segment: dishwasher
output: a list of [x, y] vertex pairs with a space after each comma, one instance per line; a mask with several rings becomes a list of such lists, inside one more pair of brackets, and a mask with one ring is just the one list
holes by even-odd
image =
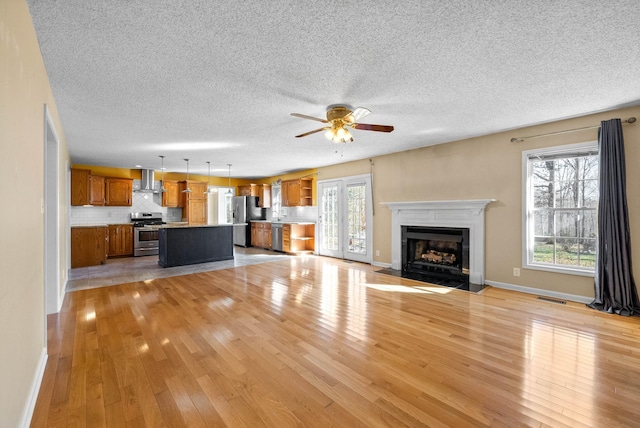
[[282, 231], [283, 223], [271, 223], [272, 241], [272, 250], [283, 252], [283, 236]]

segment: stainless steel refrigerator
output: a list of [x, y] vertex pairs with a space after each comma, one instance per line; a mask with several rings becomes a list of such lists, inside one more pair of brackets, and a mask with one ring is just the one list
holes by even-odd
[[251, 220], [266, 220], [266, 209], [262, 208], [258, 206], [258, 197], [252, 196], [237, 196], [232, 199], [233, 213], [233, 241], [236, 246], [251, 247]]

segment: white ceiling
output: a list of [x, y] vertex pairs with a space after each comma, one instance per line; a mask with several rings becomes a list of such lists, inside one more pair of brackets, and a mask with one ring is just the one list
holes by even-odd
[[[136, 164], [160, 170], [160, 155], [164, 155], [166, 170], [186, 172], [185, 158], [190, 158], [190, 172], [207, 174], [207, 161], [211, 161], [213, 175], [226, 176], [229, 163], [232, 177], [264, 177], [447, 142], [640, 103], [640, 29], [637, 0], [596, 1], [518, 0], [309, 1], [229, 0], [27, 0], [31, 12], [73, 163], [131, 168]], [[353, 130], [354, 143], [332, 144], [321, 132], [298, 140], [293, 136], [323, 126], [317, 122], [289, 116], [293, 112], [324, 118], [328, 106], [336, 104], [368, 107], [373, 113], [361, 122], [396, 126], [392, 134]]]

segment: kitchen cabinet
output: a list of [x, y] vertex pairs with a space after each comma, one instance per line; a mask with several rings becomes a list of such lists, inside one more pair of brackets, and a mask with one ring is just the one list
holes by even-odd
[[104, 264], [107, 258], [108, 236], [108, 228], [105, 226], [93, 226], [89, 227], [71, 227], [71, 267], [76, 268]]
[[187, 221], [191, 225], [207, 225], [207, 200], [190, 200], [187, 204], [183, 209], [183, 221]]
[[105, 196], [105, 178], [100, 176], [90, 175], [89, 178], [89, 204], [95, 206], [101, 206], [105, 205], [106, 201]]
[[250, 184], [248, 185], [244, 185], [238, 186], [238, 196], [260, 196], [259, 194], [259, 190], [258, 185], [254, 184]]
[[271, 223], [265, 222], [251, 222], [251, 245], [255, 247], [270, 249], [272, 248], [272, 242]]
[[108, 257], [129, 256], [133, 256], [134, 253], [133, 248], [133, 224], [113, 224], [108, 226], [108, 248], [107, 255]]
[[271, 185], [267, 184], [260, 184], [262, 185], [258, 185], [259, 191], [259, 206], [263, 208], [270, 208], [271, 206]]
[[105, 180], [105, 198], [106, 202], [105, 205], [110, 206], [132, 206], [132, 179], [107, 177]]
[[315, 249], [315, 224], [293, 223], [291, 224], [284, 224], [282, 228], [283, 230], [283, 251], [289, 253], [312, 253]]
[[254, 196], [258, 197], [259, 205], [262, 208], [271, 208], [271, 185], [267, 184], [251, 184], [247, 185], [238, 186], [238, 196]]
[[162, 195], [162, 206], [167, 207], [180, 207], [181, 200], [179, 186], [178, 181], [172, 180], [164, 180], [162, 183], [166, 191]]
[[78, 169], [71, 169], [71, 205], [75, 206], [90, 205], [131, 206], [132, 192], [132, 180], [124, 178], [108, 178], [92, 175], [90, 170]]
[[[179, 186], [181, 205], [183, 209], [182, 219], [190, 224], [197, 225], [202, 225], [207, 224], [207, 214], [208, 200], [206, 191], [208, 187], [207, 183], [188, 180], [190, 181], [180, 181]], [[182, 193], [182, 191], [188, 187], [192, 191], [187, 193]]]
[[71, 206], [81, 206], [89, 204], [90, 190], [89, 178], [91, 174], [91, 170], [71, 168]]
[[282, 205], [287, 207], [296, 206], [312, 206], [312, 179], [302, 179], [288, 180], [282, 181], [281, 187]]

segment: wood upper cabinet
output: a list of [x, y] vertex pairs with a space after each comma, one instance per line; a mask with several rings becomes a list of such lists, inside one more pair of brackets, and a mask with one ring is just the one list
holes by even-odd
[[[207, 214], [208, 200], [206, 191], [208, 187], [207, 183], [188, 180], [190, 181], [179, 181], [179, 189], [181, 202], [180, 206], [183, 206], [183, 212], [182, 219], [190, 224], [200, 225], [207, 224]], [[187, 193], [181, 192], [188, 187], [192, 191]]]
[[162, 195], [162, 206], [169, 207], [180, 207], [181, 198], [178, 181], [172, 180], [164, 180], [162, 183], [166, 191]]
[[271, 206], [271, 185], [267, 184], [262, 184], [258, 186], [260, 190], [259, 193], [259, 206], [263, 208], [270, 208]]
[[271, 185], [267, 184], [250, 184], [246, 185], [238, 186], [238, 196], [254, 196], [259, 198], [258, 201], [259, 206], [263, 208], [271, 208]]
[[296, 179], [294, 180], [288, 180], [282, 181], [281, 189], [282, 201], [282, 206], [312, 206], [312, 179]]
[[134, 252], [133, 249], [133, 224], [114, 224], [108, 226], [108, 249], [107, 253], [108, 257], [125, 256], [133, 256]]
[[81, 169], [77, 169], [71, 168], [71, 206], [77, 206], [88, 205], [90, 196], [90, 185], [89, 178], [91, 174], [91, 170]]
[[247, 185], [244, 185], [238, 186], [238, 196], [260, 196], [259, 193], [259, 188], [257, 184], [251, 184]]
[[98, 265], [106, 263], [108, 242], [108, 236], [107, 227], [101, 226], [96, 227], [71, 227], [71, 267], [74, 268]]
[[100, 206], [105, 205], [105, 181], [104, 177], [92, 175], [90, 170], [71, 168], [71, 206], [80, 206], [89, 205]]
[[105, 180], [105, 197], [106, 201], [105, 205], [110, 206], [132, 206], [132, 179], [107, 177]]
[[89, 185], [90, 191], [89, 204], [96, 206], [102, 206], [106, 204], [105, 193], [105, 178], [100, 176], [90, 175], [89, 178]]

